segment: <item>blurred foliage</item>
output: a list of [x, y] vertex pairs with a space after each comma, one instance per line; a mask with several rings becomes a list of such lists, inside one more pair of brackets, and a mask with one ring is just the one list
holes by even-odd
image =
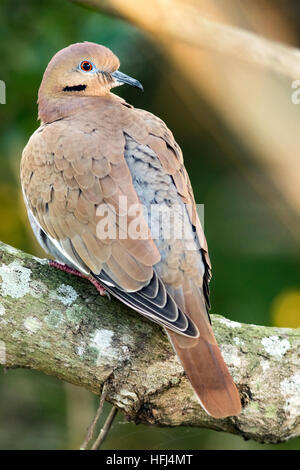
[[277, 325], [282, 327], [286, 327], [293, 328], [299, 327], [300, 321], [300, 289], [288, 289], [280, 293], [273, 301], [271, 310], [273, 322]]
[[[20, 190], [19, 177], [19, 163], [23, 147], [37, 126], [37, 93], [44, 69], [55, 52], [71, 43], [87, 40], [104, 44], [112, 49], [121, 59], [121, 70], [139, 79], [145, 87], [144, 95], [123, 86], [118, 92], [135, 106], [147, 109], [164, 119], [172, 130], [184, 151], [186, 165], [191, 177], [197, 202], [205, 204], [205, 228], [213, 264], [212, 299], [213, 311], [223, 314], [236, 321], [291, 327], [300, 326], [299, 248], [294, 246], [286, 229], [276, 217], [274, 211], [250, 185], [244, 173], [253, 171], [253, 163], [242, 146], [214, 114], [202, 96], [192, 96], [198, 105], [199, 113], [197, 122], [183, 103], [170, 83], [169, 74], [173, 73], [167, 61], [151, 43], [137, 30], [125, 23], [60, 0], [14, 0], [2, 0], [0, 6], [0, 79], [5, 81], [7, 90], [6, 105], [0, 105], [0, 240], [38, 255], [43, 255], [29, 228]], [[0, 449], [61, 449], [78, 447], [84, 436], [85, 429], [96, 407], [96, 398], [85, 392], [33, 371], [15, 370], [0, 374]], [[241, 449], [300, 448], [299, 438], [278, 446], [264, 446], [227, 434], [190, 428], [160, 429], [127, 423], [119, 414], [104, 447], [109, 449]]]

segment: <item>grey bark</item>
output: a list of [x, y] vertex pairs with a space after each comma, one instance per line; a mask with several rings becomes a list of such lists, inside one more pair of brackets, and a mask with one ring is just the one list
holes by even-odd
[[218, 315], [212, 315], [213, 328], [225, 359], [239, 389], [243, 405], [241, 416], [219, 420], [213, 419], [202, 410], [165, 334], [160, 327], [148, 321], [116, 300], [102, 297], [87, 280], [68, 275], [49, 266], [47, 260], [42, 260], [0, 243], [0, 362], [5, 368], [25, 367], [37, 370], [82, 387], [99, 394], [104, 382], [108, 383], [108, 401], [117, 406], [131, 420], [153, 425], [172, 426], [196, 426], [229, 432], [261, 442], [277, 443], [300, 435], [300, 373], [299, 368], [300, 330], [267, 327], [237, 323]]

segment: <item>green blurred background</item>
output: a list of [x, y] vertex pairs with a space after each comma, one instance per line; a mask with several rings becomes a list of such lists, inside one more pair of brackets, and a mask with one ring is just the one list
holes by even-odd
[[[101, 43], [111, 48], [120, 58], [122, 71], [140, 80], [145, 88], [144, 94], [124, 86], [116, 92], [135, 106], [149, 110], [166, 121], [183, 150], [187, 169], [190, 174], [197, 203], [205, 203], [205, 229], [213, 265], [213, 279], [211, 285], [212, 311], [241, 322], [292, 327], [300, 326], [299, 242], [278, 216], [276, 190], [247, 147], [230, 128], [200, 92], [194, 91], [180, 74], [174, 79], [176, 71], [161, 49], [141, 32], [123, 21], [92, 11], [62, 0], [14, 0], [2, 0], [0, 7], [0, 79], [6, 82], [6, 104], [0, 107], [0, 240], [31, 253], [43, 256], [29, 228], [20, 191], [19, 164], [23, 147], [37, 126], [37, 93], [44, 69], [52, 56], [60, 49], [72, 43], [85, 40]], [[0, 372], [0, 449], [78, 449], [97, 404], [97, 398], [85, 391], [33, 371], [19, 369]], [[294, 439], [276, 446], [263, 445], [224, 433], [190, 428], [155, 428], [129, 423], [119, 413], [104, 447], [108, 449], [300, 449], [300, 439]], [[294, 28], [300, 17], [298, 1], [286, 1], [282, 13]], [[193, 100], [193, 110], [187, 105], [192, 100], [183, 98], [185, 94]], [[272, 197], [265, 197], [266, 191]]]

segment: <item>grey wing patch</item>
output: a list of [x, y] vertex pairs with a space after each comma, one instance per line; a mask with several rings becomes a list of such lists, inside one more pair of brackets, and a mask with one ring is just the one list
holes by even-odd
[[194, 252], [195, 266], [198, 275], [204, 277], [206, 269], [203, 259], [200, 245], [195, 228], [191, 223], [186, 206], [178, 192], [172, 176], [166, 173], [161, 164], [159, 159], [154, 151], [146, 145], [139, 144], [132, 138], [125, 133], [125, 158], [131, 173], [134, 187], [144, 208], [144, 215], [148, 223], [153, 238], [161, 254], [161, 261], [153, 267], [164, 282], [164, 273], [168, 258], [174, 248], [175, 244], [183, 246], [179, 260], [179, 266], [175, 269], [181, 270], [180, 264], [184, 265], [184, 257], [187, 252]]

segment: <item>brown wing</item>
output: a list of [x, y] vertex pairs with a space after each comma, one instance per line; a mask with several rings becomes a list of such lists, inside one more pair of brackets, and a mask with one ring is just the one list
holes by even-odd
[[[122, 130], [118, 131], [116, 124], [97, 113], [95, 122], [92, 115], [76, 121], [61, 120], [41, 127], [32, 137], [23, 152], [21, 168], [21, 179], [31, 222], [38, 238], [48, 238], [43, 245], [52, 255], [86, 273], [91, 273], [106, 283], [113, 294], [138, 311], [155, 321], [188, 335], [197, 336], [198, 332], [166, 291], [165, 287], [154, 272], [153, 267], [160, 259], [160, 254], [151, 237], [148, 226], [142, 214], [138, 217], [141, 234], [147, 234], [146, 239], [137, 239], [127, 238], [128, 228], [134, 216], [125, 218], [127, 208], [119, 207], [119, 197], [126, 197], [126, 203], [129, 207], [140, 202], [132, 183], [131, 175], [124, 157], [125, 143], [125, 136]], [[111, 222], [108, 227], [110, 231], [105, 239], [99, 231], [108, 217]], [[135, 297], [128, 294], [137, 291], [138, 293]]]

